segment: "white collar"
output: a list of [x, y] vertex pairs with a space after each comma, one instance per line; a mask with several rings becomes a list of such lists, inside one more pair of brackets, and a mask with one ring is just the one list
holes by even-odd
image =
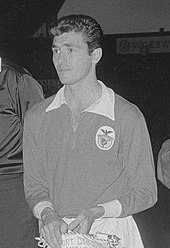
[[[114, 109], [115, 101], [115, 95], [113, 90], [107, 87], [106, 86], [104, 83], [99, 80], [98, 81], [102, 87], [102, 95], [100, 99], [89, 107], [86, 109], [82, 111], [85, 112], [89, 112], [99, 114], [107, 117], [114, 121], [115, 119], [115, 113]], [[51, 104], [47, 107], [46, 112], [59, 108], [62, 104], [67, 104], [64, 94], [64, 92], [65, 86], [63, 86], [57, 93], [54, 99]]]

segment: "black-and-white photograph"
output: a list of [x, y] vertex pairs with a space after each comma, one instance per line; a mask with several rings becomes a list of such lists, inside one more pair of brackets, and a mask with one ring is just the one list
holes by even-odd
[[0, 0], [0, 248], [166, 248], [170, 248], [170, 0], [28, 0]]

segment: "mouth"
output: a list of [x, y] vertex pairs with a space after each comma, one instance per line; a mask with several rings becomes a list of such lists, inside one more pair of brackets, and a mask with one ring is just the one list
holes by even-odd
[[58, 72], [62, 74], [63, 73], [70, 71], [69, 69], [59, 69]]
[[59, 70], [60, 72], [65, 71], [69, 71], [71, 69], [67, 68], [59, 68]]
[[59, 69], [58, 72], [60, 75], [68, 74], [70, 71], [70, 69]]

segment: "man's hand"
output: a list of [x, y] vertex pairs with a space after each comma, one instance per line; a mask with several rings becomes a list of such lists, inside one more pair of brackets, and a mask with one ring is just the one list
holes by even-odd
[[53, 209], [46, 207], [42, 212], [41, 216], [42, 224], [40, 230], [45, 240], [49, 245], [52, 248], [60, 248], [60, 246], [62, 243], [62, 236], [61, 238], [62, 233], [66, 233], [68, 230], [68, 226], [57, 214]]
[[68, 229], [74, 232], [82, 233], [84, 234], [88, 234], [93, 223], [95, 219], [99, 218], [104, 215], [105, 211], [103, 207], [102, 206], [98, 206], [90, 209], [84, 209], [77, 217], [77, 218], [68, 225]]

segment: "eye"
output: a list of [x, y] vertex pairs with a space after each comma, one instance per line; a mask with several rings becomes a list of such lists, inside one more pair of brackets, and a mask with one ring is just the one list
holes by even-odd
[[52, 49], [54, 55], [55, 54], [59, 54], [60, 52], [60, 50], [55, 48], [56, 49]]
[[68, 51], [72, 53], [74, 50], [73, 48], [68, 48]]

